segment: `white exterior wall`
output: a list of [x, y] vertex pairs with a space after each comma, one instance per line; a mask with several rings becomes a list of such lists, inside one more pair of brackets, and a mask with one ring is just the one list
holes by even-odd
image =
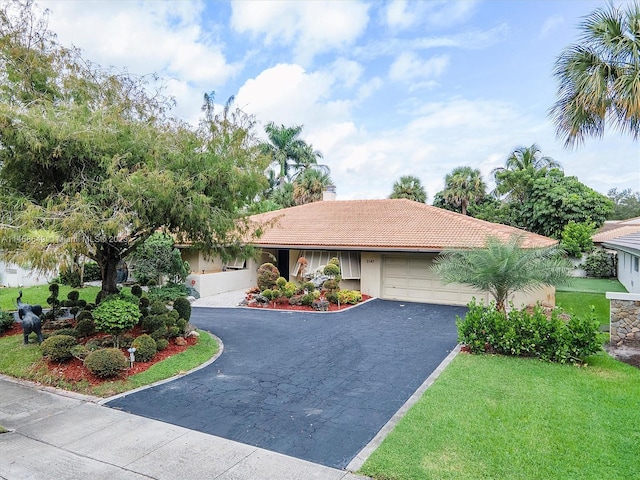
[[191, 272], [202, 274], [203, 269], [205, 273], [218, 272], [222, 270], [223, 264], [221, 259], [216, 257], [206, 260], [200, 251], [187, 249], [182, 249], [181, 253], [183, 260], [189, 263]]
[[640, 263], [640, 257], [618, 250], [617, 255], [618, 259], [617, 274], [618, 279], [622, 285], [624, 285], [629, 293], [640, 293], [640, 271], [635, 270], [636, 262]]
[[44, 285], [48, 283], [49, 279], [55, 277], [58, 273], [46, 274], [22, 268], [14, 264], [13, 264], [0, 261], [0, 285], [7, 287], [26, 287], [38, 285]]
[[257, 285], [257, 266], [254, 260], [247, 260], [247, 268], [240, 270], [230, 270], [223, 272], [221, 271], [213, 273], [193, 273], [187, 277], [185, 284], [197, 290], [201, 297], [204, 297], [239, 290], [245, 290]]
[[380, 253], [370, 252], [361, 252], [361, 276], [360, 285], [361, 293], [374, 297], [380, 297], [381, 293], [382, 275], [382, 256]]

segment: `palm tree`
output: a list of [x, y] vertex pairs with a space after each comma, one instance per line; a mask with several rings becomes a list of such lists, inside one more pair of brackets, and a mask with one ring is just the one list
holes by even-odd
[[630, 133], [636, 141], [640, 133], [640, 42], [640, 3], [633, 1], [624, 10], [611, 4], [606, 8], [599, 8], [586, 17], [580, 26], [582, 33], [579, 43], [569, 46], [557, 58], [553, 74], [559, 81], [557, 100], [549, 112], [556, 127], [557, 135], [565, 140], [565, 146], [570, 147], [584, 142], [586, 136], [602, 137], [605, 127], [605, 121], [612, 124], [624, 133]]
[[442, 193], [442, 197], [448, 202], [456, 207], [460, 208], [463, 215], [467, 215], [467, 208], [471, 202], [476, 203], [483, 199], [486, 194], [486, 185], [482, 179], [480, 171], [467, 166], [455, 168], [452, 172], [446, 175], [445, 180], [445, 188]]
[[507, 159], [504, 167], [498, 167], [492, 171], [496, 184], [495, 195], [506, 195], [510, 198], [521, 201], [525, 198], [529, 183], [538, 175], [544, 175], [548, 169], [557, 168], [561, 168], [561, 164], [552, 158], [547, 156], [543, 156], [540, 147], [535, 143], [528, 147], [521, 146], [513, 150]]
[[395, 199], [402, 198], [411, 200], [422, 203], [426, 203], [427, 198], [427, 194], [422, 184], [420, 179], [414, 176], [406, 175], [408, 176], [402, 176], [394, 183], [392, 192], [389, 198]]
[[322, 200], [323, 196], [323, 191], [330, 185], [332, 185], [332, 181], [328, 173], [322, 169], [308, 168], [298, 175], [293, 183], [293, 198], [296, 204], [299, 205], [310, 203]]
[[501, 311], [505, 311], [506, 303], [510, 295], [517, 291], [531, 291], [546, 285], [554, 286], [568, 284], [571, 279], [569, 272], [571, 267], [558, 246], [544, 248], [521, 248], [523, 237], [515, 235], [504, 243], [495, 237], [488, 237], [484, 248], [465, 250], [445, 250], [435, 262], [435, 271], [441, 276], [445, 283], [462, 283], [490, 293], [496, 301], [496, 308]]
[[291, 180], [296, 171], [317, 163], [317, 159], [322, 157], [321, 153], [313, 149], [313, 147], [300, 138], [299, 139], [303, 127], [300, 125], [291, 127], [287, 127], [283, 125], [278, 126], [271, 122], [264, 127], [270, 141], [261, 144], [262, 152], [270, 157], [274, 166], [278, 171], [279, 184], [286, 182]]

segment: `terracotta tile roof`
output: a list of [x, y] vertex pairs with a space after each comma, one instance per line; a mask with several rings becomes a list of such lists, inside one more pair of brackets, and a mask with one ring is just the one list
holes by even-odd
[[488, 222], [420, 203], [404, 199], [384, 199], [377, 200], [323, 201], [252, 216], [251, 220], [258, 223], [273, 221], [273, 226], [265, 228], [263, 235], [251, 243], [264, 247], [288, 247], [379, 250], [420, 251], [439, 251], [449, 248], [462, 248], [483, 247], [487, 236], [495, 236], [505, 240], [516, 234], [524, 236], [523, 247], [542, 247], [556, 244], [555, 240], [508, 226]]
[[640, 217], [636, 217], [630, 219], [615, 221], [608, 221], [601, 227], [597, 233], [592, 236], [593, 243], [600, 243], [620, 237], [635, 233], [640, 232]]

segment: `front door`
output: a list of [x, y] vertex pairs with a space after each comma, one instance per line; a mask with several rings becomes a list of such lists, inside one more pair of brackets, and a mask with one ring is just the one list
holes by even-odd
[[280, 272], [280, 275], [289, 281], [290, 272], [290, 268], [289, 259], [290, 252], [287, 248], [286, 250], [278, 250], [277, 257], [277, 267]]

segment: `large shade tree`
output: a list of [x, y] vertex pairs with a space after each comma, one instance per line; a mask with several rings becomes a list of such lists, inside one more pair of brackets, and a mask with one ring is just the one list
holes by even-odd
[[427, 193], [419, 178], [411, 175], [407, 175], [405, 176], [401, 176], [393, 185], [392, 192], [388, 198], [395, 199], [407, 199], [422, 203], [426, 203], [427, 199]]
[[633, 1], [623, 6], [610, 5], [594, 10], [580, 25], [581, 35], [578, 42], [565, 49], [557, 58], [554, 73], [559, 83], [556, 102], [550, 110], [550, 115], [555, 125], [558, 136], [564, 140], [567, 147], [583, 143], [588, 136], [602, 137], [606, 125], [612, 126], [624, 133], [628, 133], [636, 140], [640, 134], [640, 41], [640, 3]]
[[261, 155], [259, 145], [253, 134], [253, 120], [237, 110], [226, 109], [218, 114], [213, 113], [211, 96], [205, 99], [205, 115], [197, 129], [168, 117], [172, 102], [145, 84], [146, 79], [102, 69], [83, 59], [79, 51], [62, 47], [46, 26], [46, 20], [29, 1], [6, 3], [0, 12], [0, 74], [3, 78], [0, 93], [0, 188], [3, 207], [0, 222], [0, 249], [13, 261], [42, 270], [52, 269], [70, 255], [83, 254], [95, 260], [102, 269], [102, 295], [116, 293], [117, 265], [155, 231], [161, 229], [171, 234], [180, 242], [189, 242], [209, 253], [217, 252], [225, 256], [238, 253], [245, 224], [238, 212], [265, 187], [264, 171], [269, 160]]
[[512, 294], [518, 291], [528, 292], [544, 286], [557, 286], [569, 283], [571, 278], [569, 274], [571, 266], [557, 246], [545, 248], [522, 248], [522, 236], [514, 235], [506, 242], [494, 237], [488, 237], [483, 248], [464, 250], [446, 250], [436, 259], [434, 269], [443, 279], [445, 283], [462, 283], [491, 294], [495, 301], [497, 310], [505, 311], [507, 301]]
[[446, 202], [459, 209], [463, 215], [467, 215], [467, 210], [470, 204], [474, 204], [479, 202], [486, 196], [486, 185], [479, 170], [466, 166], [458, 167], [445, 176], [445, 187], [443, 191], [439, 193], [438, 198], [442, 198]]

